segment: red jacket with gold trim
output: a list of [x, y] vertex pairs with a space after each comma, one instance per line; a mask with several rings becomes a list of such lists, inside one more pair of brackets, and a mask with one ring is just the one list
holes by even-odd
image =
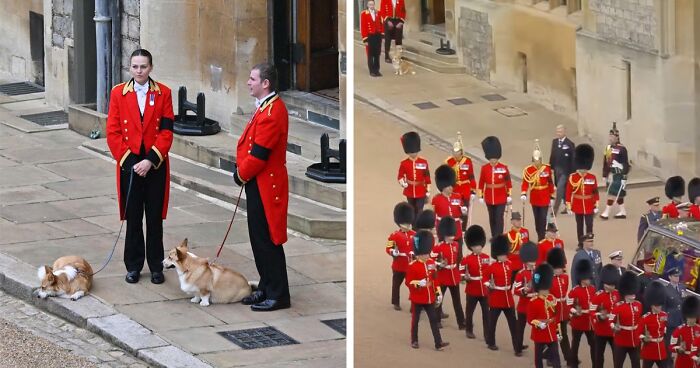
[[[440, 295], [439, 284], [436, 275], [436, 264], [433, 259], [429, 258], [424, 261], [418, 259], [409, 264], [406, 276], [405, 284], [409, 287], [409, 298], [413, 303], [420, 304], [431, 304], [435, 303], [438, 295]], [[423, 279], [426, 286], [419, 285]]]
[[475, 296], [482, 297], [488, 295], [489, 289], [483, 284], [489, 280], [486, 277], [486, 271], [491, 263], [491, 259], [486, 253], [480, 253], [479, 255], [472, 253], [462, 259], [460, 269], [465, 277], [466, 281], [465, 293], [470, 296]]
[[527, 228], [521, 227], [517, 229], [513, 227], [506, 235], [508, 239], [510, 244], [510, 248], [508, 258], [511, 263], [512, 269], [519, 270], [523, 268], [523, 264], [520, 258], [519, 252], [523, 244], [527, 243], [529, 240], [529, 232]]
[[456, 227], [455, 240], [459, 240], [462, 239], [462, 222], [461, 218], [462, 212], [462, 207], [466, 205], [463, 200], [462, 196], [454, 192], [449, 198], [440, 193], [433, 197], [431, 204], [432, 203], [436, 217], [436, 228], [443, 217], [451, 216], [455, 221]]
[[506, 204], [507, 200], [511, 193], [512, 185], [510, 174], [508, 168], [505, 164], [499, 162], [494, 166], [488, 163], [482, 166], [480, 173], [480, 178], [478, 186], [478, 193], [480, 197], [484, 199], [485, 203], [489, 205], [501, 205]]
[[532, 298], [528, 304], [526, 316], [527, 316], [527, 321], [531, 326], [531, 340], [536, 343], [551, 343], [557, 341], [558, 321], [556, 317], [558, 305], [555, 299], [552, 295], [543, 296], [539, 295]]
[[393, 271], [405, 273], [412, 258], [413, 254], [413, 239], [416, 231], [410, 230], [406, 231], [402, 230], [395, 230], [388, 238], [387, 244], [385, 249], [387, 254], [391, 255], [391, 251], [394, 249], [398, 249], [399, 255], [394, 257], [393, 256], [392, 269]]
[[[593, 297], [596, 295], [596, 291], [594, 287], [590, 285], [585, 287], [579, 285], [574, 287], [569, 291], [566, 305], [567, 311], [565, 312], [570, 314], [570, 323], [572, 330], [585, 331], [589, 331], [593, 330], [593, 316], [595, 312], [590, 309]], [[571, 313], [573, 309], [575, 313]]]
[[589, 172], [583, 174], [579, 172], [575, 172], [570, 175], [567, 181], [565, 200], [567, 204], [575, 214], [580, 214], [589, 215], [594, 213], [594, 208], [596, 208], [599, 198], [597, 180], [595, 176]]
[[510, 261], [506, 260], [505, 262], [496, 261], [486, 268], [485, 276], [490, 285], [490, 290], [488, 296], [489, 307], [494, 308], [514, 308], [515, 304], [512, 289], [512, 271], [513, 269]]
[[428, 185], [431, 184], [430, 173], [427, 160], [419, 156], [414, 160], [409, 157], [401, 161], [397, 177], [398, 180], [405, 179], [408, 185], [403, 191], [404, 196], [408, 198], [424, 198], [426, 195]]
[[658, 361], [666, 359], [668, 354], [664, 340], [666, 332], [668, 316], [666, 312], [663, 311], [655, 313], [648, 312], [642, 317], [641, 324], [641, 334], [645, 336], [647, 340], [642, 340], [641, 357], [644, 360]]
[[448, 165], [456, 172], [456, 184], [454, 187], [453, 191], [461, 195], [467, 203], [472, 193], [475, 193], [477, 184], [475, 179], [472, 161], [468, 156], [464, 156], [458, 160], [451, 156], [444, 162]]
[[461, 280], [459, 269], [458, 250], [458, 243], [454, 241], [449, 243], [442, 241], [433, 248], [433, 252], [442, 260], [443, 265], [438, 265], [437, 277], [440, 285], [449, 286], [458, 286]]
[[372, 13], [368, 10], [363, 10], [360, 17], [361, 35], [363, 42], [367, 41], [367, 39], [370, 35], [379, 34], [383, 34], [383, 23], [380, 16], [379, 12], [375, 10], [375, 16], [372, 20]]
[[392, 0], [381, 0], [380, 11], [381, 18], [383, 23], [387, 18], [399, 18], [400, 20], [405, 22], [406, 16], [406, 11], [405, 4], [404, 0], [396, 0], [396, 6], [393, 5]]
[[532, 298], [536, 296], [536, 292], [532, 289], [532, 276], [533, 271], [528, 269], [522, 269], [516, 274], [515, 279], [513, 286], [513, 290], [515, 295], [519, 296], [516, 311], [521, 314], [526, 314], [529, 302]]
[[551, 249], [556, 248], [564, 249], [564, 243], [562, 239], [556, 238], [552, 240], [545, 238], [540, 241], [538, 245], [538, 260], [536, 261], [536, 265], [540, 265], [542, 263], [546, 262], [546, 258], [547, 254]]
[[545, 207], [549, 206], [550, 200], [554, 199], [554, 195], [556, 191], [555, 185], [553, 179], [553, 175], [550, 165], [543, 164], [539, 169], [534, 165], [527, 166], [523, 171], [523, 178], [521, 186], [521, 195], [526, 195], [529, 189], [529, 201], [532, 206]]
[[558, 321], [568, 321], [570, 317], [566, 307], [566, 299], [569, 289], [569, 276], [564, 273], [554, 276], [552, 286], [550, 289], [550, 293], [557, 301], [558, 305], [557, 312], [556, 316]]

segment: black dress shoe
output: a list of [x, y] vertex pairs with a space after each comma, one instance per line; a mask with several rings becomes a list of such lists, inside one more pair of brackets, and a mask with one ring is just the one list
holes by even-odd
[[251, 305], [259, 303], [265, 300], [266, 299], [264, 294], [263, 291], [257, 290], [250, 294], [252, 295], [247, 296], [242, 299], [242, 304], [247, 305]]
[[392, 61], [391, 58], [387, 57], [386, 56], [385, 61], [386, 63], [390, 63], [391, 65]]
[[127, 283], [136, 283], [139, 281], [140, 277], [140, 272], [136, 271], [128, 271], [126, 276], [125, 279]]
[[164, 276], [165, 275], [161, 272], [152, 272], [151, 275], [151, 282], [154, 284], [161, 284], [165, 281]]
[[290, 308], [291, 306], [290, 302], [288, 301], [275, 300], [271, 299], [267, 299], [259, 303], [251, 305], [251, 309], [254, 311], [272, 311], [282, 309]]

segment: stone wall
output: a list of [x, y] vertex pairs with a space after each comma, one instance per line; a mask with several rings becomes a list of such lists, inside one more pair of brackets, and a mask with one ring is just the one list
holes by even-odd
[[461, 6], [459, 21], [459, 42], [463, 55], [463, 61], [468, 73], [481, 80], [489, 81], [493, 50], [492, 43], [492, 29], [489, 23], [489, 18], [488, 13], [478, 11]]
[[121, 24], [121, 49], [122, 53], [121, 62], [121, 81], [118, 76], [114, 76], [114, 83], [116, 84], [130, 79], [129, 68], [129, 58], [132, 52], [140, 47], [140, 0], [120, 0]]
[[[3, 0], [0, 19], [0, 32], [3, 36], [0, 39], [0, 79], [13, 80], [34, 80], [41, 71], [34, 70], [32, 59], [30, 52], [30, 37], [29, 14], [30, 11], [40, 14], [44, 14], [43, 4], [41, 0]], [[47, 16], [44, 22], [49, 24], [51, 16]]]
[[73, 22], [72, 18], [73, 8], [73, 0], [53, 0], [52, 9], [52, 45], [59, 48], [64, 48], [67, 44], [70, 48], [73, 44]]
[[605, 40], [612, 43], [651, 52], [658, 53], [657, 39], [659, 32], [654, 0], [589, 0], [588, 7], [595, 19], [596, 34]]

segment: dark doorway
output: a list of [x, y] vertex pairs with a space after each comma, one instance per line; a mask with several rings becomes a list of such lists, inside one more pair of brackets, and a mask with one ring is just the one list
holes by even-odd
[[32, 65], [34, 78], [34, 83], [44, 86], [44, 27], [43, 16], [44, 15], [29, 11], [29, 15], [30, 53], [32, 61]]
[[522, 83], [521, 92], [528, 93], [528, 73], [527, 54], [520, 52], [518, 52], [518, 59], [519, 65], [518, 67], [520, 71]]
[[72, 14], [74, 25], [74, 47], [68, 49], [69, 67], [69, 93], [71, 102], [80, 104], [89, 103], [94, 103], [96, 100], [96, 88], [97, 73], [96, 66], [97, 62], [96, 39], [96, 32], [95, 23], [93, 19], [95, 15], [95, 1], [75, 1]]
[[303, 49], [303, 58], [296, 66], [296, 89], [310, 92], [338, 87], [339, 83], [338, 62], [338, 3], [334, 0], [296, 0], [297, 6], [297, 49]]
[[272, 27], [273, 40], [272, 42], [273, 58], [278, 74], [278, 89], [281, 91], [291, 89], [293, 83], [293, 79], [292, 64], [293, 66], [292, 52], [293, 32], [291, 19], [292, 13], [292, 0], [274, 0], [272, 7], [273, 16]]
[[427, 24], [436, 25], [445, 23], [445, 4], [444, 0], [421, 0], [421, 6], [422, 24]]

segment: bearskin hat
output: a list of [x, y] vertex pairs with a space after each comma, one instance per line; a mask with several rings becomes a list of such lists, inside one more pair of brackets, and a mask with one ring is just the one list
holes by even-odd
[[445, 188], [449, 186], [454, 186], [456, 183], [456, 174], [454, 170], [450, 166], [443, 164], [436, 169], [435, 174], [435, 182], [437, 187], [440, 192]]
[[618, 288], [620, 296], [625, 297], [623, 296], [630, 295], [635, 295], [639, 292], [640, 284], [637, 274], [632, 271], [625, 271], [620, 278]]
[[502, 155], [502, 150], [500, 142], [498, 138], [494, 136], [487, 136], [481, 143], [486, 159], [490, 160], [491, 159], [500, 159]]
[[456, 223], [454, 219], [450, 216], [446, 216], [441, 219], [438, 225], [438, 238], [442, 241], [445, 237], [450, 236], [455, 236], [456, 232]]
[[601, 271], [600, 278], [602, 284], [607, 285], [612, 285], [617, 286], [620, 279], [620, 274], [617, 266], [610, 264], [604, 265]]
[[501, 255], [507, 255], [509, 252], [509, 242], [505, 234], [501, 234], [491, 239], [491, 252], [494, 259]]
[[415, 216], [414, 208], [407, 202], [399, 202], [394, 208], [393, 214], [394, 218], [394, 222], [398, 225], [407, 224], [413, 224]]
[[665, 185], [665, 192], [666, 196], [670, 199], [677, 197], [681, 197], [685, 195], [685, 183], [684, 179], [680, 176], [674, 176], [667, 179]]
[[700, 300], [696, 297], [692, 295], [688, 295], [683, 301], [681, 308], [682, 314], [684, 318], [689, 318], [698, 317], [698, 314], [700, 314]]
[[576, 146], [575, 151], [574, 158], [575, 170], [590, 170], [592, 167], [594, 159], [594, 149], [590, 145], [586, 144], [583, 144]]
[[585, 259], [585, 258], [580, 260], [575, 264], [573, 272], [579, 282], [586, 279], [593, 279], [593, 265], [589, 259]]
[[405, 153], [407, 154], [416, 153], [420, 152], [421, 148], [420, 147], [420, 137], [418, 133], [413, 131], [404, 134], [401, 138], [402, 145]]
[[533, 287], [534, 291], [548, 290], [552, 287], [553, 279], [553, 270], [552, 266], [546, 263], [541, 263], [535, 270], [533, 274]]
[[554, 268], [564, 268], [566, 263], [564, 251], [560, 248], [551, 248], [547, 253], [546, 258], [546, 262]]
[[434, 211], [427, 209], [429, 210], [424, 210], [420, 212], [417, 216], [415, 220], [414, 227], [415, 230], [424, 229], [433, 229], [435, 226], [436, 217]]
[[484, 246], [486, 242], [486, 235], [484, 230], [481, 226], [477, 225], [471, 225], [466, 231], [465, 236], [465, 240], [466, 246], [470, 249], [474, 246]]
[[654, 305], [659, 306], [665, 304], [666, 297], [666, 293], [665, 286], [660, 281], [656, 280], [647, 285], [644, 291], [644, 303], [646, 306], [650, 306]]
[[534, 262], [536, 261], [539, 255], [538, 252], [538, 247], [532, 242], [528, 241], [527, 243], [523, 244], [520, 250], [520, 258], [523, 263]]
[[426, 230], [419, 230], [414, 236], [414, 255], [421, 255], [428, 254], [432, 251], [434, 243], [434, 236], [430, 231]]
[[695, 203], [695, 199], [700, 196], [700, 178], [696, 177], [689, 181], [688, 186], [687, 193], [688, 191], [689, 202], [694, 203]]

